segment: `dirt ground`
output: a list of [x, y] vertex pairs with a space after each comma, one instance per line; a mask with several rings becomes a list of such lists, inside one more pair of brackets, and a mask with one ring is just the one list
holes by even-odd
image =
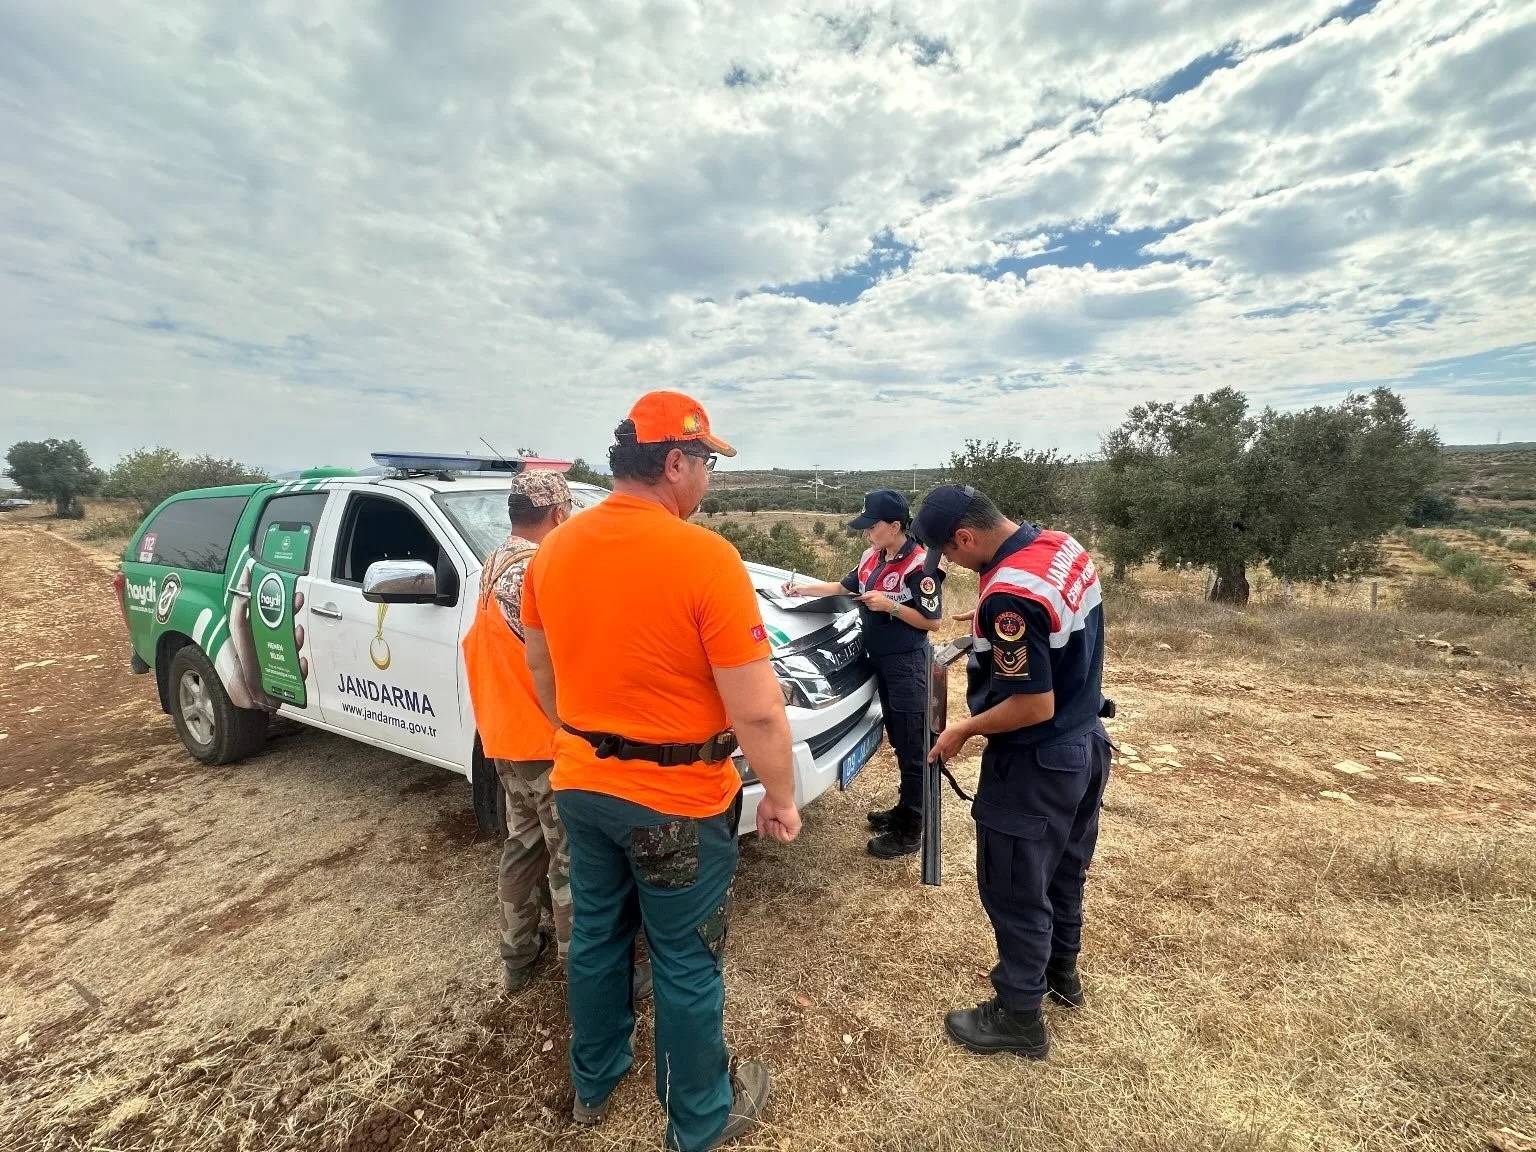
[[[735, 1051], [771, 1060], [776, 1086], [766, 1119], [742, 1149], [1475, 1149], [1498, 1127], [1536, 1133], [1536, 662], [1510, 622], [1363, 612], [1357, 603], [1263, 605], [1241, 614], [1179, 594], [1197, 576], [1156, 575], [1135, 596], [1111, 601], [1107, 692], [1120, 702], [1117, 761], [1090, 887], [1084, 968], [1091, 1006], [1076, 1015], [1051, 1011], [1056, 1046], [1049, 1064], [970, 1056], [943, 1041], [942, 1012], [987, 998], [994, 946], [975, 894], [973, 833], [962, 803], [946, 798], [945, 886], [920, 887], [915, 860], [883, 865], [864, 855], [863, 812], [890, 803], [896, 774], [885, 750], [846, 794], [829, 794], [806, 810], [803, 837], [788, 847], [745, 840], [729, 957], [727, 1031]], [[325, 734], [280, 725], [262, 755], [213, 770], [185, 756], [147, 678], [129, 676], [124, 628], [109, 586], [112, 543], [90, 548], [31, 518], [0, 522], [0, 956], [0, 1149], [645, 1149], [659, 1147], [663, 1119], [651, 1087], [648, 1012], [639, 1026], [640, 1065], [598, 1131], [570, 1127], [563, 989], [554, 970], [517, 1000], [501, 998], [494, 936], [496, 843], [477, 838], [464, 780]], [[1454, 660], [1411, 643], [1420, 632], [1468, 641], [1481, 655]], [[973, 744], [954, 767], [973, 782], [980, 748]]]

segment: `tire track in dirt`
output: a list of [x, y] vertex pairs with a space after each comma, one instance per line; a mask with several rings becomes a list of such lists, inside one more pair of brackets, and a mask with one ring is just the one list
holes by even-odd
[[153, 765], [157, 772], [189, 772], [194, 769], [179, 754], [175, 733], [160, 711], [153, 677], [130, 674], [127, 630], [106, 567], [79, 547], [39, 527], [0, 526], [0, 585], [9, 590], [0, 605], [0, 732], [0, 812], [10, 821], [37, 821], [69, 802], [67, 794], [84, 785], [103, 782], [132, 786], [129, 769]]

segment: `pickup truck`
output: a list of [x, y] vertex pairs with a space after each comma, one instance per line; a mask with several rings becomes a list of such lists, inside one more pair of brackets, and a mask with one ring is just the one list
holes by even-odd
[[[311, 469], [293, 481], [180, 492], [152, 511], [128, 544], [114, 582], [131, 641], [133, 671], [155, 675], [159, 699], [190, 755], [210, 765], [236, 761], [260, 749], [274, 714], [466, 776], [478, 825], [490, 835], [504, 828], [501, 789], [480, 748], [460, 644], [473, 619], [480, 567], [506, 534], [507, 474], [525, 466], [561, 466], [554, 462], [377, 454], [389, 466], [384, 475], [362, 475], [343, 469]], [[789, 574], [747, 563], [762, 609], [793, 735], [797, 801], [805, 805], [834, 784], [844, 788], [881, 743], [882, 715], [854, 604], [838, 597], [801, 606], [777, 602], [771, 594]], [[741, 829], [752, 829], [762, 788], [739, 753], [735, 762], [746, 786]], [[577, 514], [609, 495], [599, 486], [571, 483]]]

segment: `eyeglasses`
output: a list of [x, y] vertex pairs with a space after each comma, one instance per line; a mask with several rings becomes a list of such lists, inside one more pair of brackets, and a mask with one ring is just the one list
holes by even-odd
[[687, 455], [702, 461], [706, 470], [711, 472], [714, 470], [718, 460], [717, 454], [710, 452], [697, 452], [684, 448], [679, 450]]

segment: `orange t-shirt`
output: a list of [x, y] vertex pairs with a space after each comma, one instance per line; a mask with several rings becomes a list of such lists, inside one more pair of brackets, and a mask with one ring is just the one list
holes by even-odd
[[[554, 668], [561, 721], [584, 731], [615, 733], [643, 743], [700, 743], [729, 726], [711, 668], [735, 668], [769, 656], [770, 652], [754, 589], [734, 547], [720, 535], [677, 518], [661, 506], [634, 496], [615, 494], [557, 528], [544, 541], [527, 571], [520, 614], [524, 626], [544, 632]], [[644, 760], [599, 759], [587, 740], [557, 728], [552, 788], [603, 792], [674, 816], [707, 817], [723, 812], [734, 799], [741, 782], [732, 762], [666, 767]]]

